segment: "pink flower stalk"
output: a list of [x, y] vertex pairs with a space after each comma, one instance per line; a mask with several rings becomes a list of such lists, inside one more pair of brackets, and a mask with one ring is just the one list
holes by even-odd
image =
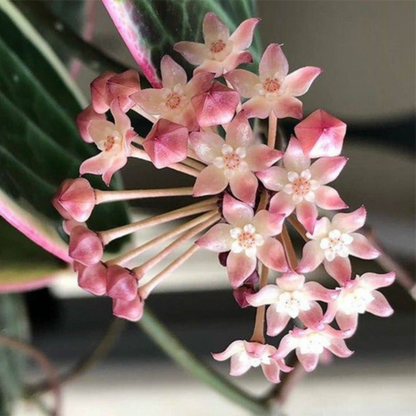
[[215, 252], [222, 252], [231, 251], [227, 258], [227, 269], [230, 282], [233, 288], [239, 287], [252, 274], [256, 267], [258, 258], [267, 268], [283, 272], [288, 271], [288, 267], [283, 248], [280, 242], [273, 238], [282, 231], [283, 216], [271, 213], [265, 210], [261, 210], [254, 215], [253, 209], [248, 205], [237, 200], [226, 193], [223, 203], [223, 214], [227, 223], [218, 224], [213, 227], [197, 241], [198, 245]]
[[335, 355], [342, 358], [346, 358], [352, 355], [353, 351], [349, 350], [345, 343], [344, 339], [349, 338], [352, 334], [348, 331], [340, 331], [333, 328], [328, 325], [321, 324], [315, 328], [300, 329], [296, 327], [286, 335], [282, 339], [275, 355], [274, 358], [279, 359], [284, 359], [291, 351], [295, 349], [297, 358], [305, 370], [305, 371], [310, 372], [314, 370], [318, 363], [319, 357], [326, 349]]
[[250, 125], [244, 113], [240, 112], [228, 126], [225, 142], [219, 135], [208, 132], [195, 132], [190, 134], [190, 144], [199, 159], [208, 165], [199, 175], [194, 186], [194, 196], [212, 195], [222, 192], [229, 185], [233, 194], [238, 198], [249, 204], [254, 204], [256, 194], [258, 186], [258, 180], [253, 172], [263, 171], [282, 157], [282, 152], [259, 143], [258, 139], [254, 138]]
[[78, 277], [78, 283], [79, 287], [95, 295], [100, 296], [106, 294], [107, 276], [107, 267], [102, 263], [100, 262], [91, 266], [85, 266], [79, 263], [77, 267]]
[[195, 96], [208, 90], [212, 84], [213, 75], [206, 72], [198, 73], [188, 82], [185, 70], [170, 57], [167, 55], [162, 58], [161, 63], [162, 82], [163, 86], [161, 89], [145, 89], [133, 94], [131, 98], [144, 110], [148, 113], [185, 126], [191, 130], [195, 130], [199, 128], [196, 118], [194, 109], [191, 103], [191, 99]]
[[132, 321], [139, 321], [143, 315], [144, 307], [144, 301], [142, 301], [138, 295], [133, 299], [128, 301], [121, 299], [113, 299], [113, 314], [119, 318], [126, 319]]
[[90, 123], [95, 120], [98, 121], [98, 120], [102, 121], [106, 120], [105, 114], [99, 114], [94, 110], [92, 105], [90, 105], [86, 108], [77, 116], [76, 121], [77, 127], [80, 133], [81, 137], [85, 142], [90, 143], [94, 142], [94, 141], [90, 134], [89, 129]]
[[89, 182], [83, 178], [79, 178], [75, 179], [68, 179], [63, 182], [57, 191], [52, 201], [53, 204], [64, 219], [73, 219], [78, 222], [85, 222], [90, 216], [95, 206], [95, 193]]
[[238, 340], [231, 343], [223, 353], [213, 353], [213, 358], [218, 361], [224, 361], [231, 358], [230, 371], [230, 375], [235, 376], [240, 376], [246, 373], [252, 367], [261, 367], [266, 378], [273, 383], [280, 383], [280, 371], [289, 372], [294, 368], [286, 366], [283, 359], [274, 359], [273, 357], [276, 353], [276, 348], [270, 345], [258, 343], [259, 342], [251, 342], [240, 340]]
[[232, 119], [240, 102], [240, 97], [238, 93], [232, 89], [218, 82], [214, 82], [210, 88], [207, 91], [197, 95], [192, 98], [192, 104], [195, 110], [197, 121], [200, 127], [208, 127], [222, 125], [229, 123]]
[[335, 318], [341, 330], [346, 331], [346, 330], [355, 331], [357, 327], [359, 314], [363, 314], [367, 311], [377, 316], [384, 317], [391, 316], [394, 312], [384, 295], [375, 289], [388, 286], [394, 282], [395, 276], [394, 272], [384, 274], [366, 273], [361, 276], [356, 276], [355, 280], [347, 280], [339, 290], [339, 295], [337, 299], [329, 304], [328, 309], [325, 315], [325, 321], [330, 322]]
[[197, 66], [194, 72], [205, 71], [214, 73], [216, 77], [234, 69], [241, 64], [252, 62], [252, 55], [246, 50], [251, 44], [253, 39], [254, 29], [261, 19], [255, 18], [247, 19], [240, 24], [231, 36], [228, 27], [213, 13], [210, 12], [205, 15], [202, 28], [204, 39], [204, 44], [200, 43], [183, 41], [175, 44], [174, 50], [180, 53], [190, 63]]
[[259, 76], [246, 70], [238, 69], [231, 71], [225, 75], [226, 80], [239, 92], [242, 97], [250, 99], [244, 103], [242, 108], [246, 111], [248, 117], [267, 118], [272, 111], [277, 118], [291, 117], [299, 119], [303, 117], [303, 106], [301, 101], [295, 97], [304, 95], [309, 89], [313, 81], [322, 71], [319, 67], [306, 67], [299, 69], [288, 75], [289, 66], [286, 58], [281, 48], [278, 44], [270, 44], [262, 56], [259, 67]]
[[328, 302], [333, 302], [338, 296], [338, 291], [327, 289], [317, 282], [311, 282], [305, 283], [305, 277], [293, 272], [289, 272], [276, 279], [276, 285], [269, 284], [265, 286], [256, 293], [251, 295], [246, 296], [248, 303], [253, 306], [258, 307], [264, 305], [270, 305], [267, 311], [267, 334], [270, 336], [275, 336], [282, 332], [290, 320], [299, 317], [303, 324], [308, 327], [316, 325], [322, 319], [323, 315], [322, 309], [317, 301]]
[[112, 265], [108, 267], [107, 276], [107, 282], [106, 289], [107, 295], [114, 299], [120, 299], [126, 301], [131, 301], [137, 297], [137, 287], [138, 279], [136, 275], [130, 270], [117, 265]]
[[318, 215], [318, 207], [329, 210], [343, 209], [348, 208], [335, 189], [325, 185], [336, 179], [347, 162], [347, 157], [320, 158], [311, 165], [311, 161], [303, 152], [299, 142], [296, 138], [292, 137], [283, 158], [283, 167], [274, 166], [257, 174], [266, 188], [277, 192], [270, 201], [270, 211], [280, 213], [288, 217], [295, 209], [297, 218], [309, 232], [313, 231]]
[[139, 75], [135, 70], [128, 70], [122, 73], [118, 74], [111, 72], [105, 72], [95, 79], [91, 84], [91, 90], [92, 106], [97, 113], [103, 114], [109, 110], [112, 102], [115, 98], [119, 100], [121, 110], [125, 113], [135, 105], [134, 101], [130, 97], [131, 95], [141, 90]]
[[305, 273], [313, 271], [323, 262], [326, 271], [332, 277], [341, 285], [346, 281], [350, 279], [351, 273], [351, 264], [349, 255], [368, 260], [374, 259], [378, 257], [379, 253], [362, 234], [353, 232], [364, 226], [366, 218], [366, 211], [364, 207], [361, 207], [354, 212], [346, 214], [336, 214], [331, 221], [325, 217], [317, 221], [313, 234], [308, 234], [308, 237], [312, 240], [304, 245], [302, 259], [297, 269], [298, 273]]
[[80, 174], [93, 173], [91, 174], [102, 175], [104, 183], [109, 186], [113, 174], [119, 170], [127, 163], [127, 159], [131, 151], [130, 147], [132, 140], [137, 136], [132, 128], [130, 120], [121, 110], [118, 100], [114, 100], [111, 105], [111, 111], [115, 120], [115, 124], [105, 120], [92, 120], [89, 125], [89, 134], [101, 153], [83, 162], [80, 167]]
[[156, 168], [160, 169], [182, 161], [187, 158], [188, 142], [188, 137], [189, 133], [187, 128], [183, 126], [164, 119], [159, 119], [154, 125], [144, 141], [143, 146], [146, 152], [147, 152]]
[[347, 128], [346, 124], [323, 110], [316, 110], [298, 124], [295, 128], [295, 133], [306, 156], [311, 158], [328, 157], [332, 157], [340, 155]]
[[69, 244], [69, 256], [76, 261], [86, 266], [91, 266], [95, 265], [101, 261], [103, 254], [103, 244], [97, 233], [88, 229], [86, 226], [80, 225], [71, 229]]

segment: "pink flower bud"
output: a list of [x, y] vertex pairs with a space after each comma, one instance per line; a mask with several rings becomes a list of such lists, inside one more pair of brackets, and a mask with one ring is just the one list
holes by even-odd
[[77, 116], [76, 121], [77, 126], [81, 136], [84, 141], [92, 144], [93, 140], [89, 132], [89, 126], [91, 121], [96, 120], [106, 120], [105, 114], [99, 114], [93, 110], [92, 104], [86, 108]]
[[130, 270], [117, 265], [113, 265], [108, 268], [107, 279], [107, 295], [115, 299], [119, 299], [127, 301], [132, 301], [137, 295], [137, 278], [135, 274]]
[[128, 301], [120, 299], [113, 299], [113, 314], [118, 317], [126, 319], [132, 321], [139, 321], [143, 314], [144, 303], [138, 295], [132, 300]]
[[106, 294], [107, 268], [104, 264], [100, 262], [92, 266], [86, 267], [78, 263], [78, 285], [83, 289], [95, 295], [100, 296]]
[[331, 157], [340, 155], [347, 127], [345, 123], [322, 110], [316, 110], [295, 127], [295, 132], [298, 139], [306, 156], [312, 158], [327, 157]]
[[87, 180], [83, 178], [78, 178], [76, 179], [68, 179], [63, 182], [56, 193], [52, 201], [54, 206], [65, 219], [73, 219], [79, 222], [85, 222], [90, 217], [91, 213], [95, 206], [95, 194], [93, 189]]
[[101, 240], [97, 234], [84, 226], [80, 225], [73, 228], [70, 233], [69, 250], [69, 256], [75, 260], [87, 266], [91, 266], [97, 264], [101, 260], [103, 253], [103, 245]]
[[202, 127], [206, 127], [229, 123], [232, 119], [236, 110], [237, 106], [240, 102], [240, 97], [239, 93], [218, 82], [214, 82], [208, 91], [193, 97], [191, 101], [195, 111], [198, 123]]
[[188, 137], [188, 128], [161, 118], [153, 127], [143, 143], [144, 148], [150, 157], [154, 165], [159, 169], [169, 166], [169, 165], [183, 161], [187, 157]]

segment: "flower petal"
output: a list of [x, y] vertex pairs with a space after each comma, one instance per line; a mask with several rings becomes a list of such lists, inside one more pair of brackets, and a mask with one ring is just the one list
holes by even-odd
[[237, 172], [230, 178], [229, 182], [232, 193], [239, 199], [251, 205], [254, 205], [257, 190], [258, 186], [258, 181], [256, 176], [252, 172], [248, 171]]
[[342, 257], [335, 257], [335, 259], [330, 262], [325, 259], [324, 264], [325, 269], [329, 275], [335, 279], [340, 285], [343, 285], [345, 281], [350, 280], [352, 271], [350, 259], [347, 256], [346, 258]]
[[263, 144], [251, 146], [247, 148], [247, 154], [245, 160], [248, 165], [250, 170], [254, 172], [263, 171], [271, 166], [276, 162], [282, 158], [283, 154], [280, 150], [272, 149], [268, 146]]
[[284, 192], [279, 192], [274, 196], [273, 196], [270, 202], [270, 212], [275, 213], [281, 214], [287, 216], [291, 214], [295, 208], [295, 203], [294, 203], [292, 195], [289, 195]]
[[173, 49], [177, 52], [181, 54], [187, 61], [193, 65], [200, 65], [208, 56], [208, 48], [203, 44], [194, 42], [182, 41], [175, 44]]
[[296, 354], [301, 365], [302, 365], [306, 372], [312, 372], [317, 366], [319, 359], [319, 354], [301, 354], [299, 350], [297, 348], [296, 353]]
[[161, 69], [162, 83], [164, 88], [172, 89], [178, 84], [185, 85], [187, 82], [187, 76], [185, 70], [168, 55], [164, 55], [161, 60]]
[[338, 193], [334, 188], [327, 186], [320, 186], [315, 192], [315, 201], [316, 205], [323, 209], [330, 210], [339, 210], [349, 208], [346, 204], [341, 198]]
[[235, 355], [231, 357], [230, 370], [230, 375], [233, 376], [240, 376], [246, 373], [251, 367], [251, 365], [249, 361], [244, 361], [240, 360], [240, 356]]
[[358, 313], [354, 312], [347, 314], [341, 311], [337, 311], [339, 312], [336, 315], [336, 321], [338, 325], [342, 331], [346, 331], [351, 330], [349, 331], [355, 332], [356, 329], [358, 324]]
[[274, 337], [281, 333], [285, 328], [290, 320], [290, 316], [289, 315], [277, 312], [274, 306], [272, 304], [267, 310], [266, 316], [267, 322], [267, 335]]
[[263, 171], [255, 173], [266, 188], [273, 191], [281, 191], [288, 182], [288, 175], [287, 170], [277, 166], [273, 166]]
[[248, 276], [254, 272], [257, 262], [255, 257], [249, 257], [242, 253], [235, 253], [231, 252], [228, 256], [227, 261], [227, 266], [228, 276], [232, 287], [236, 288], [242, 285]]
[[353, 232], [363, 227], [366, 220], [366, 210], [364, 206], [361, 207], [354, 211], [350, 213], [341, 213], [337, 214], [333, 217], [332, 224], [334, 228], [339, 230], [344, 233], [348, 233]]
[[280, 342], [278, 349], [275, 355], [275, 358], [282, 359], [286, 357], [293, 349], [297, 348], [298, 344], [298, 342], [296, 338], [292, 335], [292, 331], [290, 331], [289, 334], [285, 335]]
[[266, 364], [262, 364], [262, 369], [265, 376], [267, 380], [271, 382], [276, 384], [280, 382], [280, 369], [277, 363], [273, 360], [271, 360], [271, 363], [267, 365]]
[[223, 40], [224, 42], [228, 40], [230, 35], [229, 34], [229, 29], [219, 17], [215, 14], [209, 11], [204, 17], [203, 23], [203, 27], [202, 29], [205, 42], [207, 45], [218, 40]]
[[312, 327], [318, 324], [321, 320], [323, 316], [323, 312], [322, 309], [318, 303], [313, 301], [309, 303], [310, 309], [306, 311], [301, 310], [299, 314], [299, 318], [306, 327]]
[[377, 290], [370, 292], [374, 298], [371, 302], [367, 305], [366, 310], [371, 313], [377, 316], [383, 317], [387, 317], [393, 315], [394, 311], [383, 294]]
[[229, 195], [225, 193], [223, 203], [223, 213], [224, 217], [228, 223], [234, 226], [243, 227], [247, 224], [251, 223], [253, 219], [254, 213], [253, 209], [248, 205], [242, 202], [237, 200]]
[[304, 284], [304, 291], [310, 299], [324, 302], [328, 303], [333, 301], [337, 299], [339, 294], [338, 290], [331, 290], [326, 288], [318, 282], [311, 281]]
[[247, 295], [246, 298], [249, 304], [256, 307], [264, 305], [268, 305], [276, 302], [281, 291], [276, 285], [269, 284], [265, 286], [256, 293]]
[[279, 288], [280, 288], [284, 291], [289, 291], [302, 290], [305, 280], [305, 276], [296, 273], [292, 271], [288, 271], [290, 272], [285, 273], [280, 277], [276, 279], [276, 282]]
[[319, 67], [307, 67], [301, 68], [295, 71], [290, 74], [285, 78], [284, 85], [286, 88], [286, 92], [296, 97], [303, 95], [308, 91], [312, 83], [318, 75], [320, 75], [322, 71]]
[[257, 18], [251, 18], [244, 21], [238, 26], [229, 39], [233, 43], [233, 47], [239, 50], [243, 50], [248, 48], [251, 44], [253, 39], [254, 30], [257, 25], [261, 19]]
[[300, 173], [302, 171], [309, 168], [310, 164], [310, 159], [304, 155], [302, 148], [298, 140], [294, 136], [293, 135], [290, 140], [287, 148], [285, 153], [283, 157], [283, 162], [285, 167], [287, 171], [292, 171]]
[[270, 237], [266, 238], [264, 244], [257, 249], [257, 256], [260, 261], [267, 267], [273, 270], [281, 272], [285, 272], [289, 269], [283, 247], [281, 243], [275, 239]]
[[224, 175], [223, 170], [218, 168], [214, 165], [210, 165], [201, 171], [197, 178], [194, 186], [193, 191], [194, 196], [213, 195], [217, 194], [221, 192], [227, 187], [228, 183], [228, 179]]
[[275, 77], [281, 82], [282, 82], [288, 73], [289, 67], [288, 62], [279, 44], [270, 44], [266, 49], [261, 59], [259, 66], [259, 73], [262, 80]]
[[98, 120], [105, 121], [106, 119], [105, 114], [96, 113], [91, 104], [80, 113], [78, 115], [76, 119], [76, 124], [82, 138], [85, 142], [89, 143], [94, 142], [89, 132], [89, 126], [92, 120]]
[[192, 132], [189, 137], [190, 143], [192, 147], [199, 159], [207, 164], [211, 164], [215, 158], [222, 155], [221, 150], [225, 142], [220, 136], [214, 133], [208, 132]]
[[195, 243], [206, 249], [219, 253], [229, 251], [231, 247], [233, 240], [230, 235], [230, 230], [233, 228], [228, 224], [217, 224], [210, 229], [201, 237]]
[[290, 117], [297, 119], [301, 119], [303, 116], [303, 106], [302, 102], [298, 99], [290, 95], [283, 95], [276, 100], [273, 105], [273, 109], [275, 116], [279, 119]]
[[337, 178], [349, 159], [345, 157], [322, 157], [313, 163], [310, 167], [310, 171], [313, 179], [317, 180], [321, 184], [326, 184], [333, 181]]
[[366, 237], [361, 234], [357, 233], [352, 233], [351, 236], [353, 239], [352, 243], [348, 247], [351, 255], [362, 259], [371, 260], [376, 258], [380, 255], [379, 251], [374, 248], [370, 243]]
[[224, 361], [228, 359], [232, 356], [239, 353], [244, 351], [244, 345], [243, 341], [239, 340], [232, 342], [223, 352], [219, 353], [212, 353], [213, 358], [218, 361]]
[[213, 78], [214, 78], [214, 74], [204, 71], [200, 71], [202, 72], [195, 73], [188, 83], [185, 87], [185, 94], [190, 98], [200, 93], [207, 91], [211, 87]]
[[315, 203], [309, 202], [304, 200], [296, 206], [296, 215], [300, 223], [305, 227], [308, 232], [313, 232], [318, 215], [318, 211], [316, 207]]
[[302, 258], [296, 270], [299, 273], [305, 273], [310, 272], [314, 270], [322, 263], [324, 259], [324, 255], [323, 250], [319, 247], [319, 242], [313, 241], [309, 241], [311, 242], [306, 243], [303, 249]]
[[365, 284], [366, 287], [373, 290], [382, 287], [386, 287], [390, 285], [394, 282], [396, 276], [395, 272], [390, 272], [385, 274], [381, 274], [373, 273], [369, 272], [364, 274], [359, 278], [361, 282]]
[[237, 69], [224, 74], [224, 77], [243, 98], [250, 98], [254, 96], [257, 92], [255, 88], [257, 84], [261, 83], [260, 78], [252, 72], [245, 70], [241, 69]]
[[330, 351], [335, 355], [339, 357], [344, 358], [350, 357], [353, 353], [347, 346], [344, 340], [342, 339], [332, 338], [328, 347], [329, 352]]
[[266, 210], [261, 210], [257, 212], [253, 219], [253, 224], [256, 228], [256, 232], [261, 234], [264, 237], [271, 237], [277, 235], [281, 233], [282, 227], [284, 220], [284, 216], [280, 214], [272, 213]]
[[262, 96], [255, 96], [251, 98], [242, 105], [242, 110], [244, 110], [247, 117], [251, 118], [255, 117], [256, 118], [264, 119], [268, 117], [273, 108], [273, 103]]
[[161, 104], [165, 101], [164, 96], [166, 89], [154, 89], [148, 88], [150, 89], [145, 89], [138, 92], [132, 95], [131, 98], [142, 108], [150, 114], [156, 115], [161, 113]]
[[234, 117], [234, 118], [229, 124], [227, 130], [225, 142], [232, 146], [234, 150], [239, 147], [243, 147], [245, 148], [250, 145], [253, 141], [253, 132], [251, 128], [248, 120], [243, 110]]

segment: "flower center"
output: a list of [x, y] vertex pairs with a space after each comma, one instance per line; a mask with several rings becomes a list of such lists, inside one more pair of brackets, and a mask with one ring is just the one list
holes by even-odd
[[277, 312], [286, 314], [293, 318], [298, 317], [300, 311], [306, 311], [310, 309], [309, 303], [306, 299], [304, 294], [300, 291], [295, 291], [291, 292], [284, 292], [280, 294], [278, 300], [275, 305]]
[[234, 253], [240, 253], [244, 251], [246, 256], [251, 257], [255, 257], [257, 252], [257, 247], [264, 244], [264, 239], [262, 235], [257, 233], [255, 227], [251, 224], [246, 224], [243, 228], [237, 227], [230, 229], [230, 235], [234, 240], [231, 246], [231, 251]]
[[106, 140], [104, 144], [104, 151], [107, 152], [111, 151], [114, 146], [115, 142], [116, 141], [114, 136], [110, 135], [108, 135]]
[[353, 291], [345, 294], [340, 300], [341, 308], [344, 313], [348, 315], [354, 313], [358, 313], [362, 314], [365, 313], [367, 305], [374, 299], [373, 295], [367, 290], [363, 288], [358, 288]]
[[107, 135], [107, 137], [97, 144], [97, 146], [103, 153], [111, 155], [116, 149], [120, 147], [121, 138], [118, 132], [117, 131], [113, 131], [112, 133]]
[[243, 170], [247, 168], [247, 163], [243, 160], [246, 156], [246, 148], [240, 147], [234, 150], [229, 144], [223, 144], [221, 151], [222, 155], [214, 159], [213, 164], [219, 168], [224, 170], [225, 175], [228, 177], [232, 176], [233, 173], [238, 170]]
[[261, 365], [261, 364], [265, 364], [267, 365], [271, 364], [271, 360], [269, 356], [265, 355], [263, 355], [259, 357], [254, 357], [249, 354], [245, 351], [240, 354], [239, 359], [240, 362], [249, 363], [251, 367], [257, 367]]
[[263, 83], [263, 88], [266, 92], [273, 93], [279, 90], [280, 86], [280, 85], [279, 81], [275, 78], [267, 78]]
[[174, 92], [171, 92], [166, 99], [165, 103], [168, 108], [172, 110], [174, 110], [178, 108], [180, 106], [181, 102], [181, 97], [178, 93]]
[[351, 244], [353, 240], [353, 238], [350, 234], [346, 233], [341, 233], [341, 231], [334, 229], [329, 232], [327, 237], [321, 239], [320, 244], [320, 248], [324, 251], [325, 257], [328, 261], [332, 261], [337, 256], [344, 257], [348, 257], [349, 254], [349, 250], [347, 246]]
[[288, 179], [288, 184], [284, 186], [283, 191], [289, 195], [293, 195], [293, 199], [295, 203], [299, 203], [304, 199], [309, 202], [315, 202], [315, 195], [314, 191], [319, 188], [319, 183], [315, 180], [311, 179], [311, 172], [307, 169], [299, 173], [290, 171], [287, 175]]
[[328, 347], [330, 343], [328, 339], [324, 335], [317, 333], [312, 333], [312, 334], [302, 337], [299, 341], [300, 354], [321, 354], [324, 350], [324, 348]]
[[212, 43], [211, 42], [210, 51], [211, 53], [216, 54], [220, 53], [221, 52], [225, 49], [226, 45], [226, 43], [221, 39], [220, 39], [216, 41]]

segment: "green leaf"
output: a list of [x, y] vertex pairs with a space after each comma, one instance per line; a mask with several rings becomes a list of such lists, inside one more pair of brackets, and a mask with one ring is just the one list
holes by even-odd
[[[23, 376], [26, 365], [26, 357], [20, 352], [13, 351], [6, 347], [0, 345], [0, 413], [2, 416], [12, 414], [13, 403], [23, 395]], [[19, 295], [0, 295], [0, 328], [2, 335], [26, 342], [29, 338], [29, 329], [27, 316], [22, 297]]]
[[[0, 8], [0, 55], [2, 60], [0, 67], [0, 112], [4, 121], [0, 124], [0, 187], [11, 200], [20, 204], [27, 212], [32, 213], [50, 224], [66, 239], [61, 229], [61, 218], [50, 202], [53, 195], [59, 185], [64, 179], [77, 177], [79, 166], [83, 160], [95, 154], [97, 150], [94, 145], [84, 143], [79, 136], [74, 124], [74, 117], [81, 111], [82, 107], [78, 99], [80, 95], [65, 69], [48, 46], [18, 10], [7, 0], [1, 1]], [[96, 207], [89, 223], [93, 229], [103, 230], [126, 224], [128, 220], [126, 206], [122, 203], [115, 203]], [[89, 178], [93, 187], [105, 189], [100, 177]], [[110, 250], [118, 250], [123, 243], [122, 239], [111, 246]], [[113, 188], [120, 188], [120, 179], [115, 179]], [[14, 225], [17, 223], [5, 217]]]

